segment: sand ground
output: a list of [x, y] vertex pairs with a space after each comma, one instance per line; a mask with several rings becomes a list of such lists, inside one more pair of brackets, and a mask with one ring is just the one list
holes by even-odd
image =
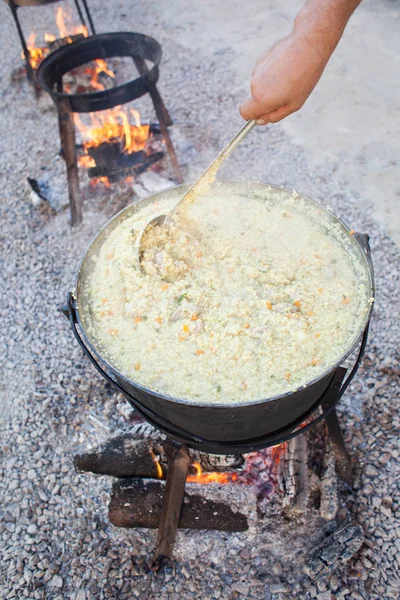
[[[400, 1], [382, 0], [378, 3], [366, 0], [359, 7], [349, 23], [344, 35], [316, 89], [302, 110], [286, 119], [279, 125], [307, 157], [309, 166], [317, 170], [326, 162], [351, 193], [358, 193], [360, 201], [372, 202], [375, 217], [382, 222], [393, 239], [400, 247], [400, 81], [398, 75], [400, 67]], [[243, 88], [243, 98], [248, 93], [250, 75], [257, 58], [263, 51], [290, 32], [295, 16], [303, 4], [303, 0], [290, 0], [280, 3], [269, 0], [235, 0], [220, 2], [213, 0], [192, 0], [189, 5], [183, 0], [176, 0], [172, 3], [164, 0], [158, 4], [160, 14], [181, 44], [215, 60], [215, 55], [229, 53], [232, 57], [230, 68]]]

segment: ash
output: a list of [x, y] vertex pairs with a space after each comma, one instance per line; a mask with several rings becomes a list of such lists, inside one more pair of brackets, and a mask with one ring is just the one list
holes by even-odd
[[[400, 292], [398, 283], [400, 254], [358, 189], [360, 181], [370, 176], [370, 160], [351, 160], [355, 145], [320, 160], [296, 134], [294, 123], [255, 130], [225, 165], [221, 177], [264, 180], [294, 188], [332, 208], [353, 229], [370, 233], [376, 273], [377, 299], [366, 357], [357, 377], [341, 403], [340, 418], [348, 448], [357, 462], [353, 489], [341, 485], [341, 506], [336, 520], [326, 523], [314, 509], [294, 520], [284, 516], [278, 498], [273, 496], [264, 516], [247, 533], [179, 532], [175, 553], [178, 560], [171, 569], [156, 575], [147, 569], [157, 533], [146, 530], [122, 531], [109, 525], [106, 510], [110, 489], [110, 478], [75, 474], [72, 456], [81, 448], [98, 444], [125, 427], [131, 417], [129, 406], [98, 377], [82, 354], [59, 310], [74, 282], [75, 271], [93, 235], [109, 217], [136, 197], [129, 184], [107, 190], [93, 189], [83, 181], [84, 225], [71, 231], [68, 210], [33, 205], [27, 177], [52, 168], [60, 148], [56, 114], [45, 97], [37, 104], [26, 81], [10, 82], [12, 71], [20, 66], [20, 47], [10, 12], [5, 4], [0, 25], [2, 45], [1, 78], [1, 245], [1, 414], [2, 418], [1, 537], [1, 598], [43, 599], [221, 599], [395, 599], [400, 597], [400, 506], [399, 415], [398, 406], [399, 382]], [[229, 33], [241, 43], [223, 43], [217, 28], [225, 20], [217, 3], [150, 2], [121, 0], [117, 3], [91, 3], [92, 16], [100, 31], [138, 29], [155, 37], [164, 46], [159, 88], [175, 123], [171, 133], [187, 180], [193, 180], [241, 125], [236, 105], [245, 97], [244, 78], [232, 70], [248, 46], [244, 14]], [[347, 517], [362, 526], [366, 539], [358, 553], [325, 581], [318, 584], [304, 573], [309, 552]], [[367, 3], [356, 18], [369, 31], [371, 44], [385, 44], [399, 11], [396, 3], [382, 3], [378, 20]], [[257, 37], [276, 20], [283, 36], [298, 5], [292, 1], [277, 10], [254, 0], [244, 13], [258, 15]], [[43, 33], [54, 25], [52, 6], [44, 9], [21, 10], [25, 27]], [[216, 50], [198, 30], [204, 10]], [[54, 187], [66, 185], [66, 177], [54, 169]], [[237, 1], [226, 4], [226, 17], [239, 12]], [[137, 104], [143, 115], [152, 106], [143, 99]], [[249, 492], [243, 501], [252, 510], [254, 495]], [[370, 115], [379, 113], [381, 104], [367, 107]], [[173, 175], [166, 162], [162, 175], [167, 179]], [[307, 104], [300, 118], [312, 120]], [[199, 35], [193, 50], [187, 40]], [[396, 187], [380, 188], [382, 196]], [[330, 108], [335, 104], [335, 94], [330, 94]], [[361, 104], [364, 92], [360, 88], [358, 100]], [[391, 91], [388, 84], [382, 103]], [[375, 127], [373, 118], [366, 129]]]

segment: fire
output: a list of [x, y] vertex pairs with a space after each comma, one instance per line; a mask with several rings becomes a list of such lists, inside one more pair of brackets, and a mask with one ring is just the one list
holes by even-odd
[[[45, 57], [50, 52], [49, 48], [45, 47], [36, 47], [35, 45], [36, 37], [36, 33], [31, 33], [27, 41], [27, 47], [29, 51], [29, 55], [30, 63], [33, 69], [36, 69]], [[21, 54], [21, 58], [25, 58], [23, 51]]]
[[[86, 27], [82, 25], [71, 27], [67, 27], [71, 30], [68, 34], [66, 23], [71, 20], [70, 16], [59, 7], [56, 13], [56, 21], [59, 32], [59, 37], [67, 40], [68, 43], [74, 42], [71, 36], [82, 34], [84, 37], [88, 37], [88, 31]], [[29, 53], [30, 62], [33, 69], [36, 69], [45, 57], [50, 53], [50, 49], [46, 46], [42, 47], [35, 45], [36, 41], [36, 34], [34, 31], [29, 37], [27, 41], [27, 46]], [[52, 34], [46, 32], [44, 35], [44, 40], [47, 44], [55, 41], [56, 37]], [[23, 51], [20, 57], [25, 58]]]
[[284, 453], [286, 449], [286, 442], [282, 443], [272, 447], [271, 450], [271, 456], [273, 463], [278, 464], [280, 463], [281, 458]]
[[85, 37], [88, 37], [88, 32], [87, 27], [83, 25], [75, 26], [70, 33], [67, 30], [66, 21], [70, 21], [71, 19], [70, 15], [63, 11], [61, 7], [58, 7], [56, 15], [56, 22], [59, 32], [60, 38], [68, 38], [70, 42], [74, 41], [69, 37], [72, 35], [77, 35], [81, 34]]
[[235, 474], [213, 472], [209, 473], [203, 473], [201, 466], [198, 462], [194, 462], [192, 466], [196, 469], [196, 475], [188, 475], [186, 481], [195, 483], [204, 484], [215, 482], [222, 484], [226, 484], [237, 481], [237, 475]]
[[127, 113], [119, 105], [118, 107], [97, 113], [90, 113], [91, 125], [87, 126], [82, 122], [78, 114], [74, 115], [76, 126], [86, 140], [83, 143], [86, 154], [89, 148], [98, 147], [100, 144], [118, 140], [124, 142], [123, 151], [129, 154], [143, 149], [149, 136], [150, 125], [141, 125], [139, 113], [131, 108], [130, 112], [135, 122], [134, 126], [131, 124]]
[[156, 455], [151, 451], [150, 450], [150, 455], [152, 458], [156, 466], [157, 472], [157, 477], [160, 479], [164, 478], [163, 477], [163, 473], [162, 468], [158, 459]]

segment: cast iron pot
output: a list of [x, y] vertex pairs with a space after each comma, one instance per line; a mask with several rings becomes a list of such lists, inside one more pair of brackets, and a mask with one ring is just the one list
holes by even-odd
[[[336, 363], [314, 380], [296, 390], [279, 396], [266, 398], [255, 402], [234, 402], [228, 405], [208, 404], [173, 398], [144, 387], [133, 381], [122, 373], [103, 356], [91, 331], [91, 317], [87, 283], [94, 267], [93, 259], [106, 238], [119, 223], [142, 207], [163, 197], [176, 196], [177, 191], [182, 194], [189, 188], [186, 184], [136, 202], [115, 215], [100, 231], [91, 244], [78, 270], [75, 290], [68, 295], [68, 306], [63, 310], [69, 319], [77, 339], [98, 371], [124, 394], [132, 405], [151, 423], [171, 436], [193, 447], [215, 453], [226, 453], [250, 451], [275, 444], [287, 438], [312, 413], [320, 406], [326, 407], [325, 413], [330, 412], [349, 384], [357, 369], [365, 347], [374, 294], [373, 270], [367, 234], [353, 234], [335, 215], [312, 200], [299, 195], [303, 201], [317, 205], [321, 212], [321, 220], [328, 224], [333, 222], [343, 229], [348, 251], [358, 257], [368, 276], [370, 297], [364, 321], [357, 338]], [[221, 181], [214, 184], [217, 195], [234, 193], [261, 198], [280, 198], [293, 192], [277, 186], [251, 182]], [[346, 370], [341, 367], [346, 358], [356, 349], [362, 339], [355, 364], [349, 376], [343, 381]], [[324, 417], [323, 413], [314, 422]]]

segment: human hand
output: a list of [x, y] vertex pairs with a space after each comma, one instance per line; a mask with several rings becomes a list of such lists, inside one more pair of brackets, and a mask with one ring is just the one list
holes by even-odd
[[311, 93], [321, 76], [332, 52], [315, 47], [301, 33], [293, 32], [286, 38], [282, 40], [269, 49], [260, 56], [253, 71], [251, 83], [251, 97], [242, 103], [239, 109], [242, 116], [245, 120], [255, 119], [260, 126], [270, 122], [275, 123], [301, 108]]

